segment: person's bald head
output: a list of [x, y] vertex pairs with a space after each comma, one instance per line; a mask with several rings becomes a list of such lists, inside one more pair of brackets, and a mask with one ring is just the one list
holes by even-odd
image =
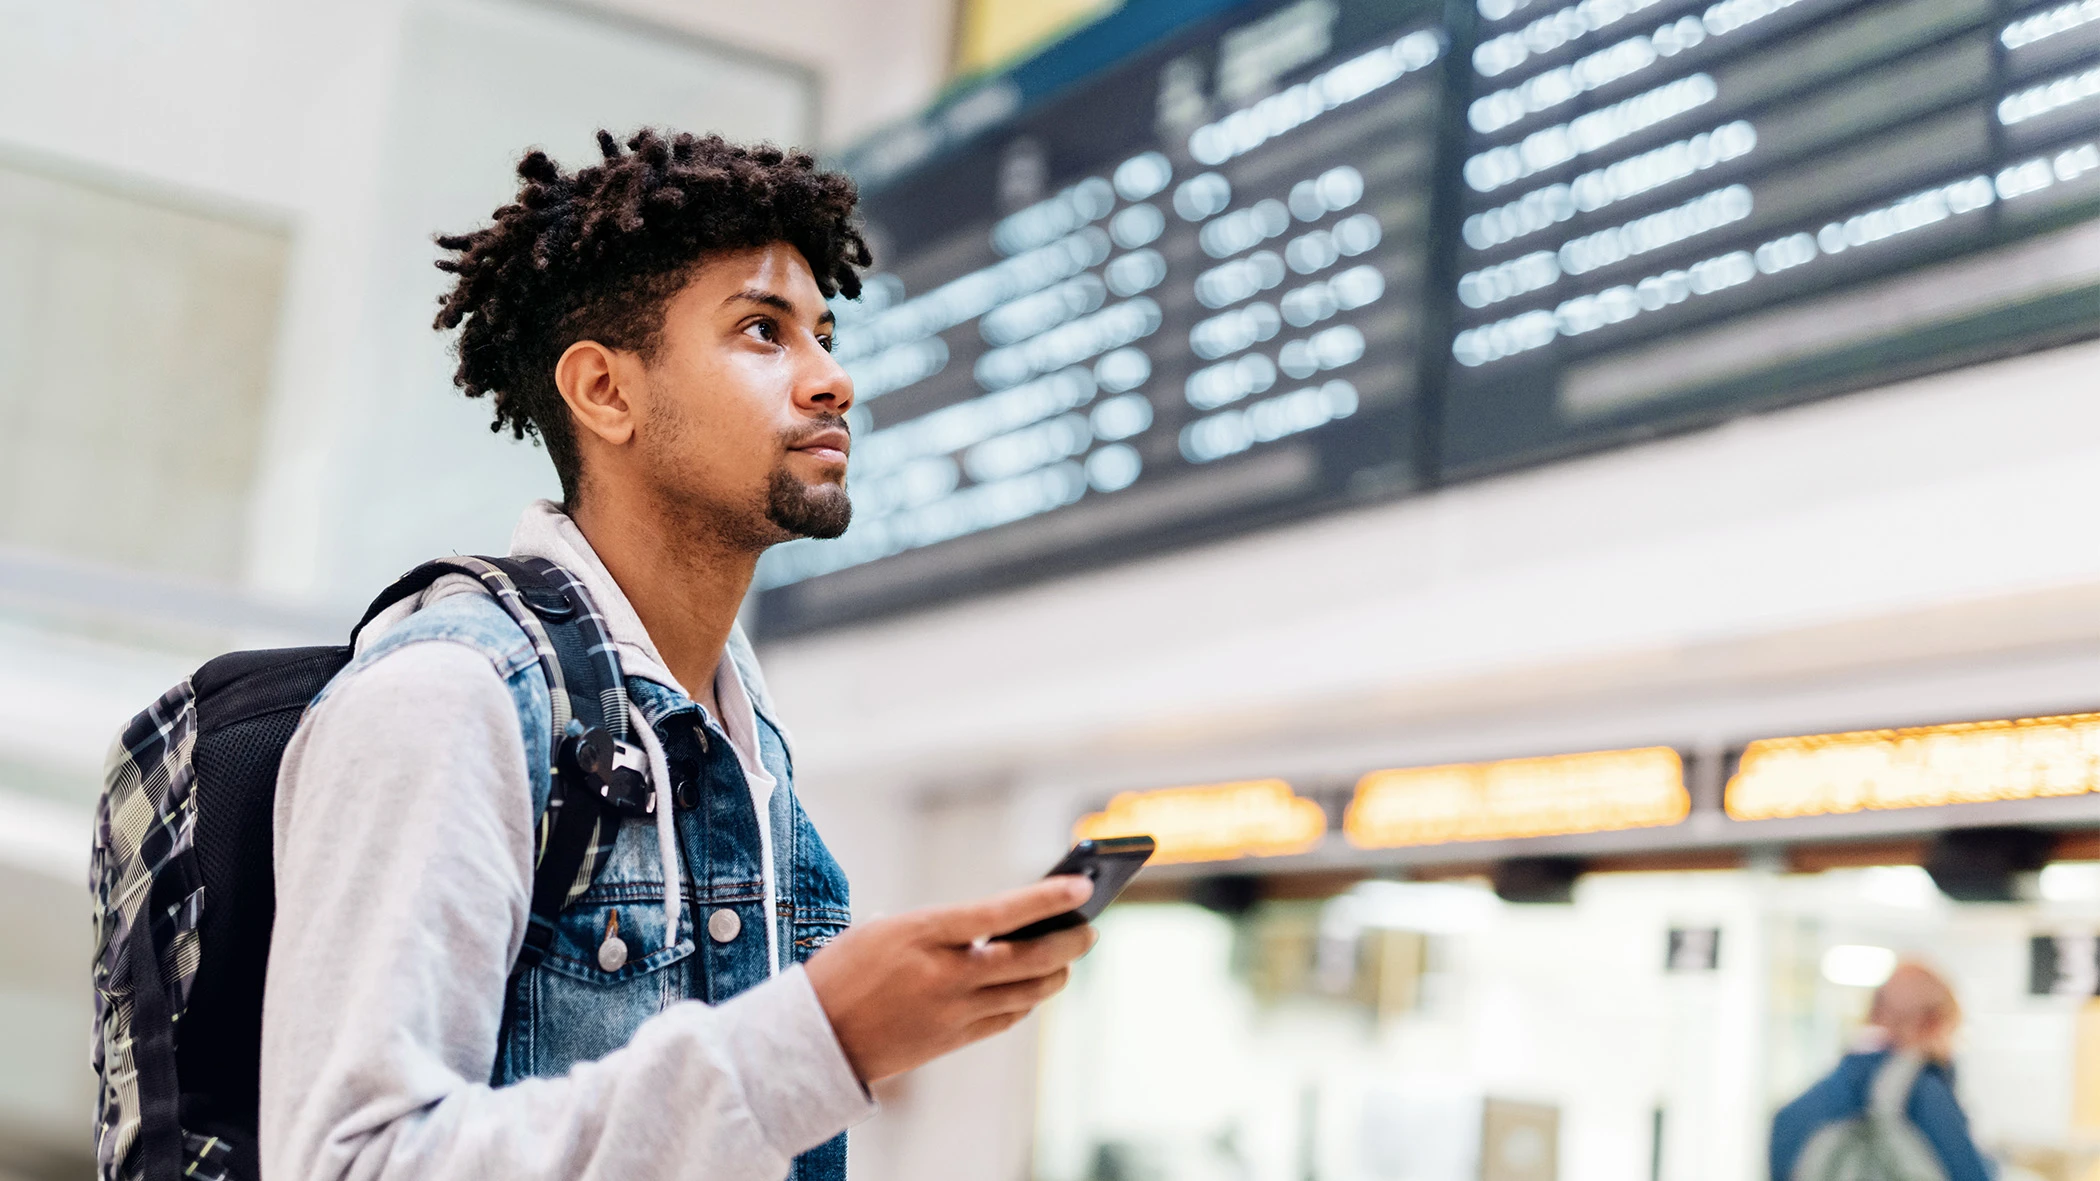
[[1937, 973], [1915, 960], [1900, 963], [1874, 994], [1868, 1021], [1886, 1032], [1893, 1049], [1915, 1051], [1936, 1058], [1949, 1058], [1952, 1038], [1960, 1023], [1960, 1006], [1951, 988]]

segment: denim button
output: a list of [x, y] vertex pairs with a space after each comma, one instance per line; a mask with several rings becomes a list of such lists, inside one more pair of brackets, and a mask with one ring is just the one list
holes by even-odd
[[602, 971], [617, 972], [627, 963], [629, 952], [628, 946], [621, 936], [618, 913], [616, 909], [609, 913], [603, 939], [597, 951], [597, 960]]
[[735, 910], [728, 908], [718, 908], [709, 915], [706, 926], [709, 936], [718, 943], [728, 943], [736, 939], [741, 930], [741, 919]]
[[674, 794], [677, 807], [688, 811], [698, 808], [701, 802], [701, 791], [698, 776], [687, 776], [675, 779]]

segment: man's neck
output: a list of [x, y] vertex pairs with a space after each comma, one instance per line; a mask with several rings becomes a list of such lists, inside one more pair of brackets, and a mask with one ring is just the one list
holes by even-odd
[[688, 694], [720, 717], [714, 693], [714, 676], [755, 569], [758, 554], [673, 528], [674, 516], [659, 511], [630, 511], [593, 497], [571, 510], [571, 517], [630, 603], [669, 670]]

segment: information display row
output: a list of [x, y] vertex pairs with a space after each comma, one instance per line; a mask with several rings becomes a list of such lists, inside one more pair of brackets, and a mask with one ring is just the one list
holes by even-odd
[[839, 303], [838, 354], [857, 382], [852, 461], [853, 526], [837, 541], [792, 543], [769, 554], [760, 571], [763, 627], [775, 631], [859, 616], [1217, 531], [1350, 493], [1417, 487], [1418, 393], [1426, 358], [1441, 353], [1443, 333], [1430, 325], [1433, 192], [1448, 40], [1435, 8], [1369, 0], [1300, 2], [1207, 24], [982, 136], [969, 149], [868, 193], [865, 207], [881, 268], [862, 300]]
[[848, 621], [1757, 409], [2100, 331], [2100, 0], [1452, 0], [1297, 0], [1236, 6], [1037, 102], [987, 85], [857, 154], [878, 268], [862, 300], [839, 303], [839, 354], [855, 379], [852, 529], [841, 539], [781, 546], [760, 567], [760, 627], [771, 635]]
[[1985, 0], [1589, 0], [1565, 6], [1484, 0], [1468, 121], [1453, 361], [1441, 448], [1444, 476], [1455, 477], [1693, 418], [1941, 366], [2061, 332], [2092, 332], [2099, 313], [2100, 243], [2091, 224], [2066, 224], [2065, 210], [2100, 195], [2100, 5], [2078, 2], [2022, 9]]

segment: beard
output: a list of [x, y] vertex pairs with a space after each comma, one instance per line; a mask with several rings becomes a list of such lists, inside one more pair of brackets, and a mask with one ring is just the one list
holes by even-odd
[[765, 515], [772, 524], [794, 537], [832, 539], [844, 534], [851, 520], [851, 503], [843, 483], [806, 484], [782, 468], [776, 468], [772, 474], [767, 491]]
[[[724, 500], [695, 486], [691, 456], [699, 449], [691, 443], [705, 427], [673, 398], [653, 403], [642, 442], [668, 510], [678, 521], [678, 529], [694, 536], [713, 536], [737, 548], [759, 551], [795, 538], [831, 539], [844, 533], [851, 519], [851, 504], [843, 482], [805, 483], [786, 468], [784, 455], [773, 469], [762, 492]], [[842, 416], [828, 416], [782, 434], [779, 443], [785, 451], [818, 430], [846, 426]]]

